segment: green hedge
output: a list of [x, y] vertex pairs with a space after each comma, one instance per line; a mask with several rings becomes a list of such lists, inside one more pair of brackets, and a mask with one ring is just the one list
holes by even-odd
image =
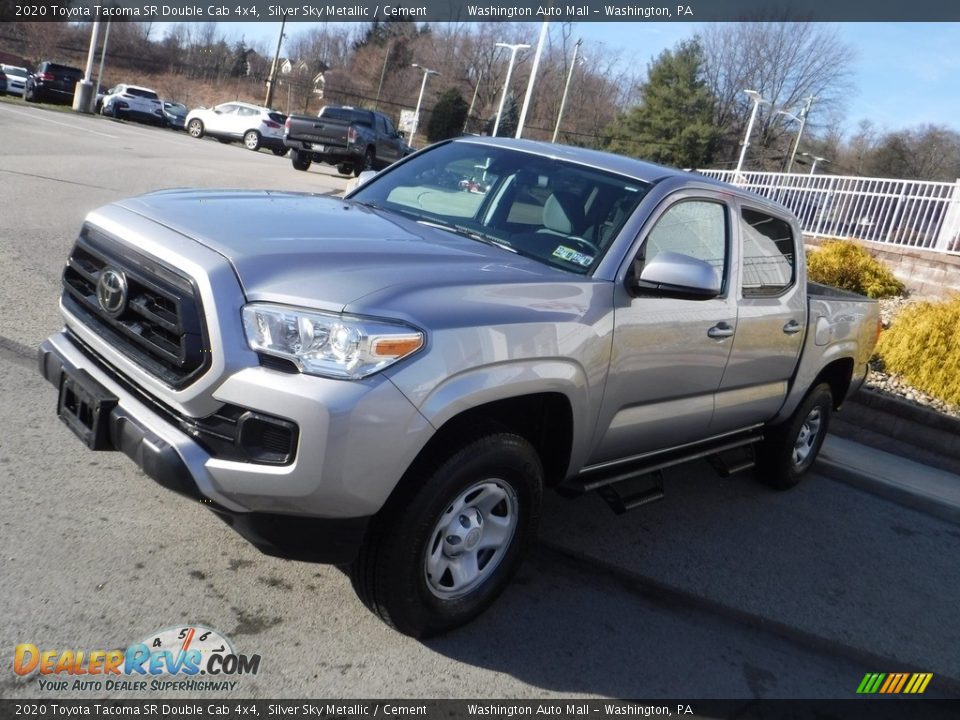
[[820, 247], [807, 253], [808, 278], [812, 281], [835, 287], [860, 293], [872, 298], [882, 298], [902, 295], [905, 290], [904, 286], [881, 261], [877, 260], [863, 247], [851, 241], [832, 239], [822, 243]]

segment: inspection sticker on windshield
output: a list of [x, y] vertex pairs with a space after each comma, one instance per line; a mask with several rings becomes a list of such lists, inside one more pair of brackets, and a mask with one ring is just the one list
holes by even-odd
[[584, 267], [588, 267], [592, 264], [594, 257], [586, 255], [566, 246], [561, 245], [556, 248], [552, 254], [553, 256], [579, 265]]

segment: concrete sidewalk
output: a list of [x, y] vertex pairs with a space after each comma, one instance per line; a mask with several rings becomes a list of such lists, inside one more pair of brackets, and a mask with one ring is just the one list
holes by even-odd
[[832, 478], [928, 514], [953, 522], [960, 523], [960, 476], [916, 462], [905, 457], [889, 453], [832, 435], [828, 435], [814, 469]]

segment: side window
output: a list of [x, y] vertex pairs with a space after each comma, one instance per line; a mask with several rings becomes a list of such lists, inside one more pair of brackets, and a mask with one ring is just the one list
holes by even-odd
[[388, 137], [395, 137], [397, 133], [393, 124], [389, 118], [384, 117], [383, 120], [385, 127], [385, 132]]
[[723, 284], [727, 250], [727, 227], [725, 206], [717, 202], [705, 200], [687, 200], [676, 203], [662, 215], [648, 235], [644, 245], [644, 261], [648, 262], [661, 252], [674, 252], [693, 257], [713, 265], [718, 278]]
[[794, 282], [795, 268], [795, 245], [790, 223], [766, 213], [744, 208], [741, 212], [740, 223], [743, 251], [743, 293], [744, 297], [753, 296], [778, 295], [786, 289]]
[[383, 117], [378, 115], [379, 116], [375, 116], [376, 128], [377, 133], [381, 135], [386, 135], [386, 130], [385, 123]]

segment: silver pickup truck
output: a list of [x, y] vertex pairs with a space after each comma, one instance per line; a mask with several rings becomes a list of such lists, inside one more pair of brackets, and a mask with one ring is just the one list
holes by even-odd
[[469, 138], [433, 145], [375, 176], [342, 200], [270, 191], [163, 191], [109, 205], [88, 214], [64, 270], [61, 309], [66, 327], [41, 345], [40, 371], [59, 391], [58, 415], [92, 450], [122, 450], [154, 481], [203, 503], [267, 554], [350, 565], [355, 589], [370, 608], [403, 633], [425, 637], [474, 618], [500, 593], [536, 534], [544, 488], [571, 494], [597, 491], [619, 512], [663, 496], [662, 468], [708, 457], [723, 474], [754, 467], [758, 479], [781, 490], [797, 483], [818, 454], [832, 412], [862, 384], [879, 329], [878, 306], [864, 298], [807, 284], [800, 227], [786, 209], [744, 191], [692, 174], [607, 154], [543, 143]]

